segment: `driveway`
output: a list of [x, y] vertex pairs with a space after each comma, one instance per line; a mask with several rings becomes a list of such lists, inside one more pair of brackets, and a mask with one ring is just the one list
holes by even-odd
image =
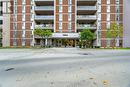
[[0, 87], [130, 87], [130, 50], [102, 50], [88, 49], [68, 48], [52, 48], [48, 49], [0, 49]]

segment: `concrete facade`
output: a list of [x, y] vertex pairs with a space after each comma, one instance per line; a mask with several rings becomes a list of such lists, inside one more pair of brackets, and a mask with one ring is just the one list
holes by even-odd
[[124, 9], [123, 7], [124, 13], [123, 11], [124, 15], [123, 19], [124, 29], [124, 34], [123, 43], [123, 47], [130, 47], [130, 32], [129, 34], [130, 30], [130, 10], [127, 8], [130, 8], [130, 1], [128, 0], [124, 0]]
[[3, 10], [2, 12], [3, 4], [1, 0], [0, 3], [0, 48], [2, 45], [2, 30], [3, 18]]

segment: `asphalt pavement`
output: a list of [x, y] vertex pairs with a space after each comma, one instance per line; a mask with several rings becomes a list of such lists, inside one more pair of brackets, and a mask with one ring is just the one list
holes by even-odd
[[51, 48], [49, 49], [0, 49], [0, 87], [130, 87], [130, 50], [113, 50], [93, 49], [89, 49], [69, 48]]

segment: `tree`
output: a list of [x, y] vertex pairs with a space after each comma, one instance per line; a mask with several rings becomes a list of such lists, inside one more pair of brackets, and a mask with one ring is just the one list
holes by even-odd
[[84, 29], [80, 34], [80, 38], [82, 46], [87, 47], [85, 46], [89, 47], [92, 46], [92, 43], [95, 38], [96, 38], [94, 33], [91, 32], [90, 29]]
[[118, 39], [123, 37], [123, 27], [117, 24], [118, 23], [113, 23], [108, 30], [106, 35], [108, 35], [105, 37], [110, 38], [111, 38], [111, 39], [113, 46], [114, 48], [115, 46], [115, 45], [117, 42], [117, 40], [120, 40]]
[[49, 41], [47, 41], [48, 39], [52, 34], [51, 30], [45, 29], [43, 29], [39, 27], [38, 27], [34, 30], [34, 34], [40, 36], [42, 39], [42, 45], [40, 46], [43, 46], [44, 40], [45, 38], [45, 46], [49, 45], [48, 44], [47, 42]]

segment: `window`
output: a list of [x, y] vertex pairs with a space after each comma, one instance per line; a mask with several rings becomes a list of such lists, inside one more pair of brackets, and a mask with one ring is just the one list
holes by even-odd
[[16, 44], [16, 39], [13, 39], [13, 45], [16, 46], [17, 42]]
[[107, 12], [110, 12], [110, 5], [107, 5]]
[[59, 4], [62, 4], [63, 1], [61, 0], [59, 0]]
[[23, 1], [24, 4], [25, 2], [25, 0], [21, 0]]
[[107, 4], [110, 4], [110, 0], [107, 0]]
[[119, 13], [119, 6], [116, 6], [116, 13]]
[[107, 29], [111, 28], [110, 27], [110, 22], [107, 22]]
[[30, 38], [33, 38], [33, 31], [30, 31]]
[[72, 0], [68, 0], [68, 3], [69, 5], [72, 4]]
[[25, 37], [25, 30], [23, 30], [22, 33], [22, 37]]
[[116, 5], [119, 5], [119, 0], [116, 0]]
[[101, 5], [101, 0], [97, 0], [99, 5], [100, 3]]
[[59, 21], [62, 21], [62, 14], [59, 14]]
[[62, 30], [62, 22], [59, 22], [59, 30]]
[[59, 7], [59, 12], [63, 12], [62, 11], [63, 8], [61, 4]]
[[68, 20], [71, 21], [72, 15], [70, 12], [68, 15]]
[[17, 32], [15, 31], [13, 31], [13, 38], [17, 38], [16, 37]]
[[68, 12], [72, 12], [72, 7], [70, 6], [68, 6]]
[[110, 13], [107, 13], [107, 21], [110, 21]]
[[22, 28], [24, 31], [25, 27], [25, 22], [23, 22], [22, 24]]
[[119, 21], [119, 14], [116, 14], [116, 21]]
[[22, 46], [25, 46], [25, 40], [27, 39], [22, 38]]
[[71, 30], [71, 22], [69, 22], [68, 25], [68, 29]]

